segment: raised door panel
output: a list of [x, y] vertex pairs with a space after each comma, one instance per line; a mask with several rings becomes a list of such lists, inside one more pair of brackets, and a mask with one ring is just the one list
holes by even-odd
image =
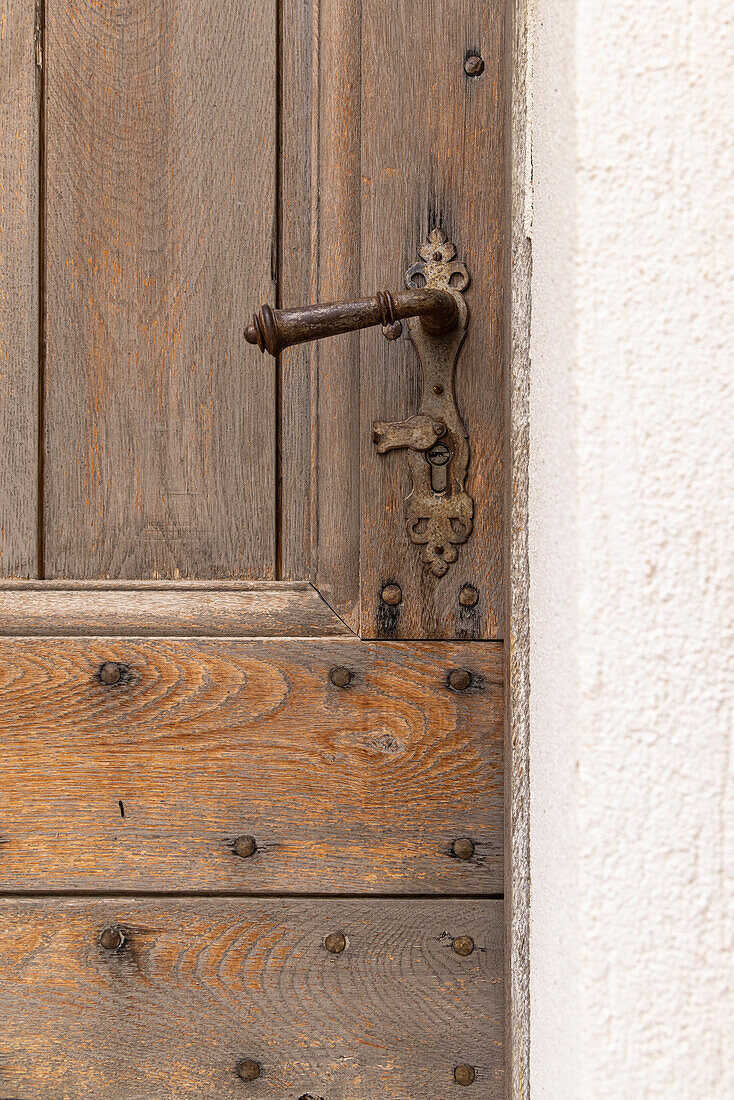
[[0, 258], [0, 577], [34, 577], [38, 575], [37, 497], [38, 489], [39, 229], [40, 172], [39, 161], [40, 75], [37, 64], [41, 59], [41, 43], [34, 31], [37, 27], [35, 0], [4, 0], [0, 32]]
[[52, 578], [272, 578], [276, 570], [275, 369], [244, 344], [243, 323], [251, 301], [270, 294], [276, 217], [277, 17], [275, 0], [247, 0], [243, 3], [143, 0], [122, 4], [50, 0], [46, 6], [46, 328], [43, 537], [45, 575]]

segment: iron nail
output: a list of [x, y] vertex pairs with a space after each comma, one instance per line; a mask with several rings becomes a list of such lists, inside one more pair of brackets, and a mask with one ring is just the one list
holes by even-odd
[[324, 943], [326, 950], [332, 954], [341, 954], [345, 949], [347, 945], [347, 941], [345, 935], [341, 932], [329, 933], [325, 938]]
[[460, 605], [466, 608], [471, 608], [477, 605], [479, 598], [479, 594], [477, 590], [473, 585], [467, 584], [462, 587], [458, 597]]
[[471, 937], [466, 935], [455, 938], [452, 942], [452, 948], [456, 954], [465, 957], [471, 955], [474, 949], [474, 942]]
[[448, 681], [451, 688], [455, 691], [461, 692], [466, 690], [471, 685], [471, 674], [465, 669], [453, 669], [449, 674]]
[[99, 680], [106, 685], [113, 685], [120, 680], [122, 673], [120, 665], [115, 662], [105, 662], [101, 667], [99, 671]]
[[384, 587], [381, 593], [381, 597], [384, 602], [391, 606], [396, 606], [402, 602], [402, 591], [399, 585], [395, 584], [389, 584]]
[[467, 75], [474, 77], [482, 74], [485, 68], [484, 61], [479, 55], [471, 55], [464, 61], [464, 70]]
[[251, 1058], [241, 1059], [237, 1066], [237, 1075], [244, 1081], [250, 1082], [255, 1080], [260, 1076], [261, 1068], [259, 1063]]
[[459, 838], [454, 841], [452, 846], [453, 854], [458, 858], [465, 861], [471, 858], [475, 850], [475, 846], [472, 840], [468, 838]]
[[476, 1073], [475, 1068], [469, 1065], [463, 1064], [456, 1067], [454, 1071], [454, 1077], [457, 1084], [464, 1086], [472, 1085], [476, 1078]]
[[342, 688], [344, 688], [349, 685], [352, 679], [352, 672], [348, 669], [342, 666], [338, 666], [331, 670], [329, 676], [330, 682], [335, 686]]
[[125, 939], [124, 933], [118, 928], [114, 927], [104, 928], [101, 933], [99, 939], [100, 944], [105, 950], [114, 952], [119, 950], [123, 946]]
[[242, 835], [236, 838], [233, 848], [235, 854], [240, 857], [245, 858], [252, 856], [257, 849], [255, 838], [249, 835]]

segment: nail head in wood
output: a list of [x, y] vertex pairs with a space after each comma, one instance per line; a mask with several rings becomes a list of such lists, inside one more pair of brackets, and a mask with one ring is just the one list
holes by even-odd
[[106, 685], [113, 685], [120, 681], [122, 673], [120, 665], [114, 662], [106, 662], [101, 667], [99, 673], [99, 678], [102, 683]]
[[252, 1082], [260, 1076], [261, 1068], [259, 1063], [252, 1059], [241, 1059], [237, 1066], [237, 1075], [244, 1081]]
[[402, 591], [399, 585], [395, 584], [389, 584], [383, 588], [381, 595], [382, 600], [387, 604], [391, 606], [396, 606], [402, 602]]
[[324, 945], [327, 951], [333, 954], [341, 954], [345, 949], [347, 945], [347, 941], [345, 935], [341, 932], [329, 933], [325, 938]]
[[233, 848], [236, 855], [240, 857], [245, 858], [252, 856], [257, 849], [255, 838], [249, 835], [243, 835], [236, 838]]
[[483, 59], [477, 55], [471, 55], [465, 59], [464, 68], [467, 75], [474, 77], [481, 75], [483, 73], [485, 66]]
[[455, 953], [458, 955], [466, 957], [472, 954], [474, 947], [474, 942], [471, 937], [466, 935], [455, 938], [452, 942], [452, 947]]
[[348, 669], [342, 666], [339, 666], [332, 669], [329, 676], [331, 683], [335, 686], [343, 688], [349, 685], [352, 679], [352, 672]]
[[458, 838], [453, 843], [452, 849], [455, 856], [462, 860], [469, 860], [474, 853], [475, 849], [474, 844], [470, 838]]
[[474, 1083], [476, 1076], [476, 1072], [474, 1067], [464, 1064], [456, 1067], [454, 1071], [454, 1077], [457, 1084], [464, 1086], [468, 1086]]
[[123, 945], [125, 941], [124, 933], [118, 928], [110, 927], [104, 929], [101, 933], [99, 939], [100, 944], [105, 950], [113, 952], [119, 950]]
[[448, 677], [449, 685], [454, 691], [464, 691], [471, 685], [471, 675], [466, 669], [455, 669], [450, 672]]
[[468, 608], [472, 608], [476, 606], [479, 600], [479, 594], [476, 588], [471, 585], [464, 585], [460, 591], [459, 596], [459, 602], [462, 607]]

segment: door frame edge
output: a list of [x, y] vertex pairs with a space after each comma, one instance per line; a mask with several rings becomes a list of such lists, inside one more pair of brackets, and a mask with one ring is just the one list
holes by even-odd
[[531, 80], [532, 46], [529, 0], [511, 0], [506, 7], [506, 35], [508, 126], [507, 159], [510, 236], [507, 281], [511, 298], [506, 337], [508, 370], [506, 456], [506, 635], [505, 846], [506, 1094], [507, 1100], [530, 1100], [530, 923], [531, 901], [530, 851], [530, 646], [528, 520], [531, 297], [532, 158], [529, 101]]

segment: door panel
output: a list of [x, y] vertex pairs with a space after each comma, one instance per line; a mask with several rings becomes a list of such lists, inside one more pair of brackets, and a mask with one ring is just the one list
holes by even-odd
[[[421, 901], [84, 899], [4, 902], [0, 908], [0, 962], [4, 979], [0, 992], [3, 1091], [18, 1100], [82, 1098], [212, 1100], [255, 1094], [280, 1100], [363, 1100], [444, 1097], [453, 1092], [455, 1067], [470, 1064], [477, 1075], [470, 1095], [485, 1098], [498, 1095], [502, 1071], [502, 924], [500, 903]], [[244, 1057], [260, 1063], [260, 1077], [250, 1085], [237, 1077], [236, 1066]], [[121, 931], [125, 940], [118, 950], [104, 950], [99, 936], [106, 927]], [[323, 945], [326, 935], [342, 931], [348, 943], [342, 954], [330, 954]], [[470, 955], [457, 955], [451, 941], [468, 935], [475, 943]]]
[[[4, 796], [0, 890], [64, 889], [351, 893], [500, 893], [502, 889], [502, 647], [396, 643], [370, 644], [357, 640], [65, 639], [5, 639], [0, 644], [0, 725], [4, 747], [0, 775]], [[447, 686], [452, 669], [469, 669], [472, 684], [463, 692]], [[240, 835], [255, 837], [257, 852], [245, 859], [234, 853]], [[99, 672], [107, 662], [116, 662], [122, 674], [115, 684], [102, 683]], [[470, 859], [456, 858], [452, 845], [467, 837], [475, 848]], [[336, 687], [329, 677], [334, 668], [349, 670], [349, 686]]]
[[276, 0], [247, 0], [241, 3], [144, 0], [118, 5], [48, 0], [46, 95], [46, 342], [44, 494], [45, 575], [52, 578], [269, 577], [275, 576], [275, 371], [246, 352], [242, 326], [253, 297], [269, 297], [276, 200]]

